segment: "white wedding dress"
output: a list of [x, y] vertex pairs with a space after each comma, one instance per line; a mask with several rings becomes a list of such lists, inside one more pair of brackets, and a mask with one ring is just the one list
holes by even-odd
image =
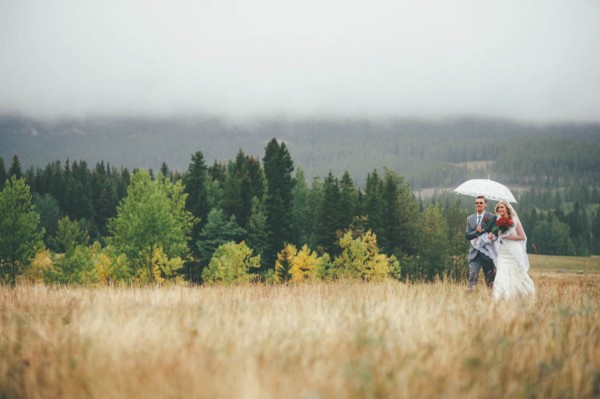
[[[497, 255], [495, 259], [496, 269], [496, 274], [493, 285], [492, 296], [495, 300], [516, 298], [529, 296], [535, 294], [535, 288], [533, 282], [528, 274], [529, 266], [529, 262], [526, 250], [526, 241], [518, 241], [503, 239], [498, 239], [494, 242]], [[518, 218], [514, 218], [515, 225], [505, 233], [509, 235], [516, 235], [516, 227], [519, 222]]]

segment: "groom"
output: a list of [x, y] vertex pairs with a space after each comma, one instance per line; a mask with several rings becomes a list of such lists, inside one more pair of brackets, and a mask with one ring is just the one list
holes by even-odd
[[[478, 283], [479, 272], [482, 267], [483, 269], [487, 286], [492, 288], [495, 275], [495, 268], [494, 263], [490, 255], [492, 252], [490, 243], [482, 245], [483, 241], [477, 245], [478, 249], [472, 244], [468, 255], [469, 281], [468, 290], [473, 290]], [[476, 211], [477, 212], [467, 217], [466, 230], [466, 239], [471, 241], [476, 238], [491, 231], [496, 221], [496, 216], [486, 211], [487, 203], [487, 199], [483, 196], [477, 196], [475, 200]]]

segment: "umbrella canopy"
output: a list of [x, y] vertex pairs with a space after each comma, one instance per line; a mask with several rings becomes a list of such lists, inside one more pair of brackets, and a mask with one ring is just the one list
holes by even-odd
[[489, 199], [498, 201], [501, 200], [505, 200], [516, 204], [517, 202], [514, 196], [508, 188], [502, 184], [492, 180], [486, 179], [471, 179], [458, 186], [454, 191], [457, 193], [475, 197], [482, 195]]

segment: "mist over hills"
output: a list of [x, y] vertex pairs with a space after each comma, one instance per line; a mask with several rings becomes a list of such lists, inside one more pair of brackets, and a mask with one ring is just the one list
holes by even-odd
[[589, 184], [600, 183], [600, 123], [533, 124], [492, 118], [462, 118], [433, 120], [401, 119], [374, 120], [362, 119], [271, 119], [237, 122], [207, 117], [102, 117], [45, 121], [16, 115], [0, 115], [0, 154], [7, 168], [13, 155], [17, 154], [24, 169], [42, 167], [52, 161], [85, 160], [90, 167], [103, 160], [117, 167], [158, 169], [163, 161], [172, 170], [184, 172], [187, 168], [194, 152], [202, 151], [208, 164], [233, 160], [239, 150], [262, 159], [267, 142], [274, 137], [285, 142], [293, 158], [295, 167], [304, 170], [307, 179], [324, 176], [331, 171], [338, 176], [347, 170], [358, 185], [363, 184], [367, 174], [377, 169], [389, 168], [406, 177], [414, 188], [452, 186], [470, 177], [491, 177], [515, 184], [542, 184], [554, 180], [558, 183], [574, 178]]

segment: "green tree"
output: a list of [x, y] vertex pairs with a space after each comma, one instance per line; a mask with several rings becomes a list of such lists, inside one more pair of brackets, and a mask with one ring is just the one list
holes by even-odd
[[95, 267], [92, 249], [85, 245], [74, 245], [64, 254], [58, 254], [53, 256], [53, 267], [44, 273], [45, 281], [49, 283], [72, 284], [86, 284], [99, 282], [99, 278], [97, 273]]
[[205, 283], [212, 284], [218, 283], [227, 284], [235, 284], [250, 282], [253, 278], [251, 270], [260, 268], [260, 256], [252, 256], [252, 249], [247, 246], [244, 242], [237, 244], [233, 242], [229, 242], [222, 245], [217, 248], [212, 257], [207, 268], [202, 272], [202, 279]]
[[131, 276], [126, 255], [122, 253], [121, 254], [117, 254], [114, 247], [110, 246], [103, 248], [101, 246], [97, 241], [91, 247], [94, 265], [98, 283], [101, 285], [124, 284], [131, 282]]
[[340, 222], [345, 227], [350, 226], [357, 215], [358, 197], [357, 192], [352, 179], [347, 171], [345, 171], [339, 183], [340, 187]]
[[268, 264], [274, 264], [274, 260], [277, 252], [287, 242], [291, 242], [291, 217], [293, 181], [292, 173], [294, 168], [292, 160], [285, 143], [278, 144], [277, 139], [272, 139], [266, 146], [263, 161], [265, 175], [267, 182], [267, 195], [265, 203], [266, 207], [267, 223], [270, 241], [269, 250], [266, 254]]
[[4, 187], [7, 177], [8, 176], [5, 167], [4, 160], [1, 156], [0, 159], [0, 189], [1, 191]]
[[533, 247], [536, 253], [551, 255], [564, 255], [571, 256], [575, 255], [575, 247], [569, 227], [566, 223], [562, 222], [554, 215], [550, 215], [548, 219], [538, 223], [534, 230], [531, 238]]
[[108, 227], [111, 235], [108, 240], [109, 244], [114, 245], [118, 253], [125, 253], [136, 275], [153, 276], [152, 257], [155, 248], [160, 246], [169, 259], [176, 258], [187, 259], [189, 255], [188, 240], [194, 220], [193, 216], [185, 208], [186, 195], [180, 181], [172, 183], [159, 173], [156, 180], [152, 180], [149, 173], [144, 170], [134, 172], [127, 194], [118, 207], [116, 217], [109, 220]]
[[376, 235], [369, 230], [363, 235], [354, 239], [350, 230], [341, 238], [339, 243], [342, 250], [341, 254], [334, 260], [332, 273], [335, 278], [357, 278], [368, 281], [382, 279], [391, 275], [395, 275], [399, 274], [400, 267], [399, 263], [394, 256], [388, 257], [384, 254], [380, 254], [378, 248]]
[[44, 238], [47, 247], [49, 243], [49, 238], [55, 235], [58, 226], [58, 222], [61, 217], [61, 211], [56, 199], [49, 194], [45, 194], [41, 195], [34, 195], [33, 197], [34, 205], [40, 216], [40, 226], [45, 230], [45, 240]]
[[600, 210], [596, 210], [595, 215], [591, 221], [591, 229], [589, 234], [590, 244], [590, 250], [592, 254], [596, 255], [600, 254]]
[[170, 171], [165, 161], [163, 161], [159, 170], [160, 173], [166, 178], [172, 181]]
[[[268, 247], [269, 241], [266, 220], [266, 216], [263, 203], [256, 197], [252, 197], [252, 210], [248, 222], [246, 241], [248, 246], [253, 249], [254, 253], [261, 256], [261, 261], [263, 260], [264, 254]], [[263, 264], [262, 265], [265, 269], [267, 265]]]
[[367, 227], [378, 237], [385, 234], [386, 219], [385, 214], [385, 202], [383, 196], [383, 183], [375, 169], [372, 174], [368, 174], [365, 187], [364, 210], [368, 218], [367, 223]]
[[315, 210], [310, 201], [312, 193], [306, 182], [303, 170], [299, 168], [297, 169], [292, 195], [291, 229], [292, 235], [292, 242], [296, 244], [311, 242], [311, 236]]
[[330, 171], [323, 184], [323, 189], [321, 199], [317, 209], [314, 231], [317, 245], [322, 248], [326, 252], [333, 255], [338, 253], [339, 246], [337, 244], [338, 240], [337, 231], [345, 227], [342, 220], [342, 213], [340, 207], [341, 203], [340, 198], [340, 190], [338, 181]]
[[441, 207], [437, 204], [433, 204], [426, 208], [421, 217], [418, 253], [420, 260], [420, 267], [415, 271], [416, 277], [431, 280], [436, 276], [442, 276], [450, 259], [449, 229], [447, 223], [442, 214]]
[[[192, 231], [192, 243], [197, 243], [202, 229], [206, 223], [206, 219], [209, 209], [207, 189], [208, 179], [208, 172], [202, 151], [198, 151], [192, 155], [192, 160], [188, 167], [187, 173], [184, 178], [185, 192], [187, 193], [186, 204], [186, 209], [195, 217], [197, 221], [194, 225]], [[194, 244], [193, 251], [198, 249]]]
[[235, 163], [231, 162], [230, 161], [228, 170], [225, 176], [225, 179], [223, 185], [223, 194], [220, 206], [227, 217], [234, 216], [236, 221], [240, 221], [243, 213], [243, 203], [241, 193], [241, 180], [235, 169]]
[[29, 189], [24, 180], [12, 176], [0, 194], [0, 278], [14, 286], [18, 275], [28, 266], [38, 250], [43, 248], [43, 241], [44, 231], [39, 229], [40, 218], [32, 202], [32, 197]]
[[469, 241], [465, 240], [464, 236], [466, 219], [469, 213], [463, 209], [462, 204], [460, 200], [455, 200], [454, 202], [445, 206], [443, 212], [444, 218], [449, 229], [448, 244], [449, 244], [450, 262], [447, 266], [446, 270], [448, 277], [452, 278], [458, 281], [465, 281], [467, 277], [467, 270], [465, 266], [467, 263], [467, 257], [469, 249]]
[[58, 221], [58, 225], [56, 233], [53, 237], [50, 238], [50, 242], [51, 246], [56, 252], [65, 253], [71, 252], [76, 246], [87, 246], [90, 239], [88, 232], [84, 229], [82, 229], [78, 221], [72, 221], [67, 215]]
[[394, 176], [393, 179], [397, 182], [398, 188], [397, 197], [398, 195], [399, 218], [396, 222], [399, 226], [399, 241], [393, 244], [394, 248], [393, 254], [414, 254], [417, 248], [420, 244], [418, 240], [418, 204], [409, 184], [400, 176]]
[[18, 157], [15, 153], [15, 155], [13, 155], [12, 162], [8, 172], [8, 176], [11, 177], [15, 176], [18, 180], [19, 179], [23, 177], [23, 175], [20, 162]]
[[199, 252], [201, 264], [204, 265], [208, 263], [216, 249], [220, 246], [228, 242], [240, 242], [247, 232], [237, 224], [234, 215], [227, 218], [222, 210], [215, 208], [210, 211], [207, 217], [207, 222], [204, 228], [200, 234], [200, 238], [197, 244]]
[[107, 232], [107, 220], [115, 216], [116, 208], [121, 198], [119, 195], [119, 174], [115, 171], [111, 171], [109, 166], [105, 166], [103, 162], [99, 162], [96, 166], [90, 177], [91, 195], [91, 200], [93, 211], [93, 219], [94, 223], [97, 228], [100, 235], [105, 236]]
[[392, 171], [386, 170], [383, 182], [382, 190], [383, 202], [383, 210], [386, 221], [383, 226], [382, 231], [378, 238], [379, 245], [383, 252], [390, 254], [394, 253], [399, 255], [398, 247], [402, 238], [401, 225], [402, 222], [400, 213], [401, 208], [399, 192], [402, 179]]

